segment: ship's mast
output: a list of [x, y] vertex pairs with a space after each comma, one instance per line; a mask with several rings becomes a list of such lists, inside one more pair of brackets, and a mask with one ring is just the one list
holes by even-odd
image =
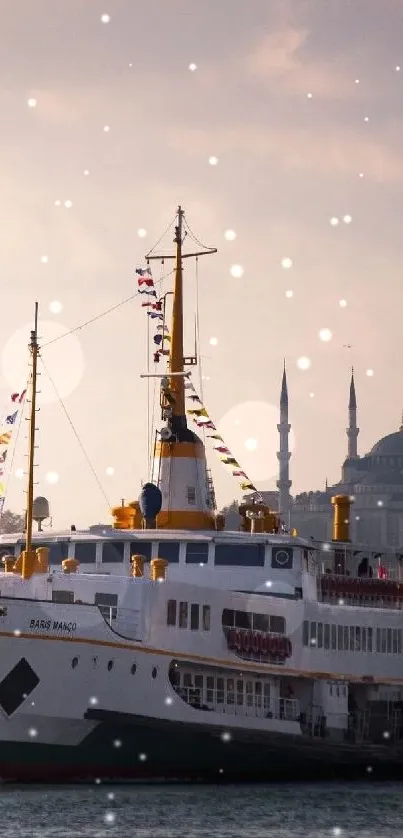
[[26, 551], [28, 555], [31, 551], [32, 545], [33, 513], [34, 468], [36, 404], [37, 368], [37, 362], [39, 351], [37, 339], [38, 317], [38, 302], [35, 303], [34, 327], [31, 333], [29, 348], [32, 360], [31, 383], [31, 401], [29, 439], [28, 464], [28, 478], [27, 499], [26, 522]]
[[170, 377], [170, 389], [175, 400], [172, 405], [172, 415], [186, 421], [183, 370], [184, 372], [183, 331], [183, 277], [182, 262], [183, 218], [184, 212], [180, 205], [177, 212], [177, 223], [175, 227], [176, 263], [172, 317], [171, 347], [169, 367], [171, 373], [177, 373]]

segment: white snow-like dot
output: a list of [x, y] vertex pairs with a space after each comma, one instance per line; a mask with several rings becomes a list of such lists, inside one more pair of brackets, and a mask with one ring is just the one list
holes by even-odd
[[119, 739], [115, 739], [113, 742], [113, 746], [116, 748], [120, 748], [122, 745], [122, 741]]
[[141, 753], [138, 755], [138, 759], [143, 762], [147, 760], [147, 755], [145, 753]]
[[29, 98], [27, 102], [29, 108], [35, 108], [37, 105], [37, 100], [34, 98]]
[[193, 62], [188, 65], [188, 69], [192, 72], [195, 72], [197, 69], [197, 65]]
[[350, 224], [352, 221], [352, 216], [348, 214], [345, 214], [343, 217], [343, 222], [346, 224]]
[[284, 257], [281, 261], [281, 266], [285, 269], [289, 269], [293, 266], [293, 262], [291, 258], [289, 257]]
[[83, 173], [85, 175], [83, 176], [88, 176], [89, 174], [89, 170], [87, 169], [85, 169]]
[[362, 172], [359, 173], [359, 178], [363, 179], [362, 178], [364, 177], [364, 173]]
[[339, 605], [342, 606], [344, 605], [344, 601], [343, 599], [339, 599], [338, 602]]
[[70, 209], [72, 206], [73, 205], [71, 200], [70, 199], [66, 199], [64, 203], [65, 208]]
[[370, 368], [366, 370], [366, 375], [369, 377], [373, 377], [374, 374], [374, 370]]
[[15, 477], [19, 479], [22, 479], [24, 476], [24, 470], [21, 468], [17, 468], [15, 472]]
[[302, 356], [298, 358], [297, 362], [297, 366], [300, 370], [304, 371], [308, 370], [311, 366], [311, 361], [308, 357], [304, 356]]
[[291, 290], [287, 290], [285, 293], [286, 298], [291, 299], [293, 296], [293, 291]]
[[217, 346], [218, 344], [218, 339], [215, 337], [213, 337], [209, 339], [209, 344], [212, 346]]
[[364, 118], [364, 122], [368, 123], [369, 121], [369, 117], [367, 116], [365, 117]]
[[215, 166], [218, 164], [218, 159], [217, 157], [213, 155], [214, 156], [210, 156], [208, 161], [210, 165]]
[[164, 703], [168, 706], [172, 705], [173, 703], [173, 698], [171, 696], [167, 696], [164, 701]]
[[230, 271], [231, 275], [235, 278], [240, 278], [244, 275], [244, 270], [242, 266], [237, 264], [233, 265], [232, 264]]
[[221, 738], [223, 742], [229, 742], [231, 739], [232, 738], [230, 732], [229, 732], [226, 731], [221, 734]]
[[369, 766], [366, 767], [366, 772], [368, 773], [372, 773], [373, 771], [373, 767], [369, 765]]
[[386, 730], [386, 731], [383, 732], [383, 738], [385, 739], [389, 739], [390, 737], [390, 732]]
[[28, 735], [32, 738], [33, 738], [37, 737], [38, 733], [37, 729], [33, 727], [30, 727], [28, 731]]
[[308, 99], [312, 99], [313, 95], [311, 92], [307, 93], [306, 95]]
[[104, 24], [106, 24], [110, 22], [110, 16], [107, 14], [102, 14], [101, 17], [101, 22]]
[[94, 696], [91, 696], [89, 700], [89, 704], [92, 706], [96, 706], [98, 703], [98, 698]]
[[377, 506], [380, 507], [384, 506], [383, 505], [383, 501], [382, 500], [378, 500], [377, 502]]
[[115, 468], [110, 466], [106, 468], [106, 475], [111, 476], [113, 476], [115, 472]]
[[95, 783], [97, 784], [101, 784], [101, 779], [99, 778], [95, 778]]
[[315, 396], [314, 392], [310, 392], [309, 394], [310, 398], [314, 398], [314, 394]]
[[107, 799], [111, 801], [115, 799], [115, 794], [112, 792], [108, 792], [107, 797]]
[[49, 311], [53, 314], [59, 314], [63, 310], [63, 306], [61, 302], [57, 300], [55, 300], [50, 302], [49, 307]]
[[61, 205], [61, 201], [58, 199], [55, 200], [55, 205], [56, 207], [60, 207]]
[[319, 332], [319, 337], [321, 341], [325, 342], [329, 342], [332, 338], [332, 333], [330, 329], [326, 328], [322, 328]]
[[237, 235], [235, 231], [231, 229], [227, 229], [224, 234], [224, 236], [227, 241], [231, 241], [235, 240], [236, 236]]
[[110, 127], [109, 125], [105, 125], [103, 129], [104, 132], [106, 133], [110, 132]]
[[49, 257], [46, 255], [42, 255], [41, 258], [41, 263], [44, 264], [48, 264], [49, 260]]
[[339, 223], [339, 218], [334, 216], [332, 217], [331, 217], [329, 221], [330, 225], [334, 227], [338, 225]]
[[265, 586], [269, 588], [272, 587], [272, 581], [270, 580], [266, 580], [265, 585]]
[[147, 231], [143, 228], [139, 228], [137, 231], [139, 237], [141, 238], [145, 238], [147, 235]]
[[341, 308], [345, 308], [347, 305], [347, 301], [345, 299], [341, 299], [340, 301], [339, 299], [339, 305]]
[[110, 811], [106, 813], [104, 817], [105, 823], [110, 824], [111, 824], [115, 823], [116, 819], [116, 813], [111, 811]]
[[59, 481], [59, 475], [56, 471], [51, 471], [46, 473], [45, 477], [46, 481], [52, 485], [56, 485]]
[[256, 439], [254, 438], [247, 438], [245, 442], [245, 448], [250, 451], [254, 451], [258, 448], [258, 443]]
[[336, 827], [333, 828], [332, 833], [335, 836], [339, 836], [342, 834], [342, 830], [341, 828], [336, 826]]
[[13, 631], [13, 635], [16, 637], [20, 637], [22, 633], [20, 629], [16, 629]]

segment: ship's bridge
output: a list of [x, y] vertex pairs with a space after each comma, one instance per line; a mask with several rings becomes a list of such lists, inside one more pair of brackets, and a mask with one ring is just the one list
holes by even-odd
[[[84, 531], [64, 531], [36, 534], [33, 539], [33, 549], [44, 546], [49, 548], [49, 565], [55, 569], [60, 568], [65, 559], [76, 558], [83, 572], [122, 575], [130, 574], [131, 559], [135, 556], [142, 556], [146, 565], [156, 558], [165, 559], [169, 564], [169, 578], [173, 581], [187, 581], [216, 588], [244, 591], [257, 591], [262, 594], [298, 598], [302, 596], [302, 568], [308, 557], [309, 549], [312, 545], [307, 541], [289, 535], [260, 533], [255, 535], [248, 533], [224, 531], [218, 532], [204, 531], [194, 532], [175, 530], [145, 530], [121, 531], [103, 526]], [[0, 554], [18, 557], [23, 547], [23, 537], [21, 533], [0, 535]]]

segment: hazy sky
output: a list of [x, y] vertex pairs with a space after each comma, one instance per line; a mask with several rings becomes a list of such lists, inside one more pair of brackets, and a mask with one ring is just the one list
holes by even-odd
[[[220, 250], [199, 265], [202, 370], [205, 403], [246, 472], [264, 489], [273, 486], [278, 445], [276, 426], [283, 357], [287, 359], [290, 408], [295, 444], [291, 465], [292, 492], [323, 487], [326, 478], [336, 482], [347, 450], [346, 427], [350, 366], [355, 366], [361, 453], [399, 426], [403, 401], [402, 362], [403, 8], [401, 0], [157, 0], [129, 0], [0, 0], [1, 213], [0, 264], [2, 283], [2, 403], [20, 382], [35, 298], [39, 300], [43, 343], [115, 306], [136, 291], [133, 271], [170, 223], [178, 203], [184, 205], [189, 223], [201, 241]], [[141, 478], [147, 478], [147, 385], [139, 377], [146, 367], [146, 317], [137, 298], [42, 352], [43, 357], [83, 445], [112, 504], [138, 497]], [[108, 520], [108, 508], [60, 404], [48, 401], [49, 385], [43, 374], [36, 492], [51, 499], [54, 525], [84, 524]], [[24, 505], [23, 482], [13, 474], [25, 465], [24, 423], [13, 462], [7, 505], [17, 512]], [[210, 452], [219, 506], [239, 495], [238, 485]], [[191, 353], [196, 274], [192, 265], [187, 275], [186, 296], [189, 318], [186, 351]], [[245, 269], [241, 279], [230, 275], [233, 264]], [[297, 368], [302, 356], [312, 361], [308, 371]], [[320, 329], [331, 330], [331, 341], [320, 340]], [[48, 472], [57, 472], [58, 485], [47, 483]], [[224, 237], [227, 229], [237, 232], [233, 242]], [[248, 438], [256, 441], [255, 451], [244, 447]], [[282, 259], [292, 259], [292, 268], [282, 268]]]

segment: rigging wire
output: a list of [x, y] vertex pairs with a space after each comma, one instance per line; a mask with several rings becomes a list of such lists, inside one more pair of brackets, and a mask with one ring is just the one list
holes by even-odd
[[96, 482], [110, 511], [111, 503], [91, 462], [88, 455], [71, 419], [63, 401], [59, 394], [55, 384], [47, 368], [42, 356], [40, 356], [43, 367], [54, 390], [60, 404], [79, 445]]
[[[80, 330], [122, 307], [129, 302], [139, 296], [139, 292], [137, 291], [120, 302], [71, 329], [59, 336], [42, 344], [42, 349]], [[173, 269], [169, 270], [155, 285], [160, 283], [164, 279], [173, 273]]]
[[216, 252], [216, 248], [211, 248], [203, 244], [197, 237], [193, 232], [189, 225], [185, 215], [184, 221], [184, 225], [186, 230], [187, 230], [190, 237], [194, 242], [208, 253], [210, 252], [212, 253]]
[[173, 225], [176, 223], [177, 215], [176, 213], [174, 217], [171, 221], [167, 227], [153, 247], [146, 255], [145, 258], [147, 260], [155, 250], [165, 236]]

